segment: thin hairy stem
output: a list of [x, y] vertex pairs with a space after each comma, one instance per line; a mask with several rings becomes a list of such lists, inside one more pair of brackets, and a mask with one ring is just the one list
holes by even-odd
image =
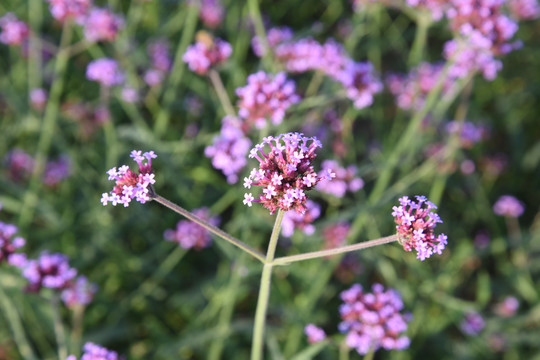
[[221, 104], [224, 110], [227, 115], [234, 116], [235, 114], [234, 108], [229, 97], [218, 72], [214, 69], [210, 69], [209, 74], [208, 74], [214, 88], [215, 89]]
[[58, 356], [59, 360], [65, 360], [68, 355], [67, 351], [67, 347], [65, 331], [60, 315], [59, 304], [60, 300], [60, 296], [56, 293], [51, 299], [51, 307], [53, 315], [54, 329], [57, 345]]

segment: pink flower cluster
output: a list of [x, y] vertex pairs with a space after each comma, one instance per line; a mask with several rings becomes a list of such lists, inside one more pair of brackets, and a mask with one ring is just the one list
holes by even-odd
[[519, 307], [519, 301], [516, 297], [510, 296], [505, 298], [502, 302], [496, 304], [494, 308], [495, 313], [499, 316], [506, 318], [514, 316]]
[[213, 29], [218, 27], [222, 22], [225, 14], [225, 10], [223, 6], [219, 0], [202, 0], [201, 3], [199, 15], [202, 23], [206, 26]]
[[283, 218], [282, 223], [282, 235], [286, 237], [291, 237], [296, 229], [303, 231], [307, 235], [312, 235], [315, 231], [315, 227], [312, 223], [319, 217], [321, 213], [321, 209], [320, 205], [308, 199], [305, 205], [306, 209], [305, 213], [301, 214], [294, 211], [290, 211], [286, 212]]
[[[305, 212], [307, 197], [305, 192], [314, 188], [317, 183], [322, 180], [333, 178], [335, 174], [328, 170], [319, 175], [313, 169], [312, 162], [316, 155], [315, 150], [323, 145], [314, 137], [305, 137], [300, 133], [287, 133], [274, 137], [270, 136], [263, 139], [262, 143], [255, 146], [250, 152], [249, 158], [256, 158], [259, 162], [259, 168], [254, 168], [248, 177], [244, 178], [244, 187], [261, 186], [264, 190], [256, 200], [251, 193], [245, 194], [244, 204], [252, 207], [252, 202], [259, 202], [272, 214], [278, 209], [285, 211], [294, 209], [301, 214]], [[270, 146], [270, 151], [265, 153], [265, 145]]]
[[85, 276], [80, 276], [73, 282], [71, 282], [70, 286], [63, 291], [61, 296], [64, 303], [67, 307], [72, 308], [78, 306], [85, 306], [92, 302], [94, 296], [97, 291], [97, 285], [94, 283], [90, 283]]
[[22, 271], [22, 275], [27, 279], [29, 283], [26, 288], [27, 291], [32, 292], [39, 292], [42, 287], [58, 290], [63, 290], [69, 287], [72, 281], [77, 274], [77, 271], [69, 266], [68, 259], [66, 255], [58, 253], [49, 253], [45, 251], [41, 253], [39, 258], [35, 260], [34, 259], [28, 260], [17, 265]]
[[509, 195], [502, 195], [493, 206], [493, 210], [496, 215], [516, 218], [522, 215], [524, 211], [524, 207], [523, 203], [513, 196]]
[[42, 88], [35, 88], [30, 91], [29, 95], [30, 103], [33, 109], [37, 111], [41, 111], [45, 108], [48, 98], [48, 94], [46, 90]]
[[109, 10], [100, 8], [92, 8], [84, 20], [83, 24], [84, 28], [84, 35], [87, 40], [91, 42], [106, 41], [115, 41], [117, 34], [124, 26], [124, 22], [123, 18], [113, 13]]
[[272, 123], [276, 125], [281, 123], [284, 117], [286, 110], [292, 105], [299, 102], [300, 98], [295, 92], [295, 85], [293, 81], [287, 80], [285, 73], [279, 73], [273, 76], [260, 71], [247, 77], [247, 86], [236, 89], [236, 93], [238, 97], [239, 117], [250, 125], [253, 124], [258, 128], [262, 128], [266, 126], [266, 119], [270, 119]]
[[304, 331], [305, 334], [308, 338], [308, 343], [313, 344], [320, 342], [326, 339], [326, 334], [323, 329], [320, 328], [313, 324], [309, 324], [305, 326]]
[[447, 243], [447, 236], [441, 233], [437, 238], [434, 233], [437, 223], [443, 223], [440, 218], [433, 210], [438, 208], [424, 196], [416, 196], [417, 202], [411, 200], [406, 196], [399, 199], [401, 206], [394, 206], [392, 214], [395, 222], [399, 241], [403, 246], [406, 251], [412, 251], [414, 248], [417, 252], [417, 258], [423, 261], [428, 258], [434, 253], [441, 254]]
[[540, 17], [540, 6], [537, 0], [507, 0], [507, 6], [511, 15], [518, 20], [532, 20]]
[[[178, 243], [182, 248], [187, 249], [193, 248], [196, 250], [200, 250], [209, 246], [210, 246], [212, 239], [208, 231], [203, 227], [188, 220], [182, 220], [177, 223], [176, 229], [167, 229], [164, 233], [165, 240]], [[209, 209], [205, 208], [201, 208], [193, 211], [193, 214], [215, 226], [219, 225], [219, 218], [211, 216]]]
[[102, 86], [109, 87], [121, 84], [124, 80], [124, 76], [118, 64], [115, 60], [108, 58], [100, 58], [89, 63], [86, 72], [86, 76], [89, 80], [99, 82]]
[[25, 256], [24, 254], [15, 253], [16, 250], [24, 246], [26, 242], [24, 238], [20, 236], [16, 236], [18, 229], [16, 225], [10, 224], [5, 223], [0, 221], [0, 264], [5, 261], [11, 265], [16, 266], [24, 262]]
[[232, 52], [232, 49], [229, 43], [218, 38], [212, 39], [208, 39], [204, 38], [204, 40], [199, 40], [193, 45], [189, 45], [183, 57], [183, 61], [188, 64], [189, 69], [200, 75], [206, 75], [212, 66], [214, 67], [226, 61], [230, 56]]
[[151, 60], [151, 68], [146, 71], [144, 75], [144, 79], [147, 84], [152, 87], [158, 85], [162, 82], [166, 75], [170, 70], [172, 63], [170, 56], [169, 50], [169, 46], [166, 40], [161, 39], [153, 42], [147, 47], [147, 52]]
[[355, 165], [351, 165], [346, 168], [341, 167], [336, 160], [326, 160], [322, 162], [322, 170], [331, 169], [337, 174], [332, 181], [322, 181], [317, 186], [317, 190], [321, 192], [331, 194], [341, 199], [347, 191], [351, 192], [355, 192], [364, 187], [364, 181], [360, 178], [356, 176], [357, 169]]
[[222, 121], [221, 133], [213, 138], [213, 144], [205, 148], [205, 155], [212, 159], [212, 164], [214, 168], [221, 170], [226, 177], [229, 184], [237, 183], [238, 179], [238, 175], [247, 164], [246, 156], [249, 151], [252, 144], [248, 137], [247, 138], [241, 128], [242, 124], [240, 120], [231, 116], [226, 116]]
[[[80, 360], [118, 360], [122, 359], [115, 351], [109, 350], [99, 345], [90, 342], [86, 342], [83, 348], [84, 352]], [[66, 360], [77, 360], [77, 356], [71, 355], [66, 358]]]
[[24, 21], [20, 21], [13, 13], [9, 12], [0, 18], [0, 27], [1, 31], [0, 36], [0, 42], [1, 42], [7, 45], [20, 45], [28, 38], [29, 30], [27, 25]]
[[139, 170], [138, 174], [130, 170], [128, 166], [124, 165], [119, 168], [114, 167], [107, 172], [109, 176], [108, 180], [114, 180], [116, 184], [110, 193], [103, 193], [101, 201], [105, 207], [110, 201], [114, 207], [118, 204], [123, 204], [126, 208], [134, 198], [142, 204], [150, 200], [150, 186], [155, 183], [155, 176], [151, 164], [151, 159], [158, 157], [153, 151], [143, 153], [134, 149], [129, 156], [138, 164]]
[[64, 22], [66, 19], [71, 18], [75, 20], [80, 22], [83, 18], [88, 12], [91, 6], [92, 2], [91, 0], [46, 0], [50, 5], [50, 10], [53, 17], [60, 22]]
[[379, 348], [401, 350], [408, 348], [411, 339], [401, 334], [407, 330], [407, 323], [410, 317], [399, 312], [403, 309], [403, 303], [400, 294], [395, 290], [391, 289], [385, 290], [382, 284], [373, 284], [372, 293], [364, 292], [361, 285], [355, 284], [349, 289], [342, 292], [340, 297], [344, 302], [339, 309], [342, 321], [339, 325], [339, 330], [347, 334], [345, 339], [347, 346], [356, 350], [359, 354], [364, 355], [371, 351], [375, 351]]

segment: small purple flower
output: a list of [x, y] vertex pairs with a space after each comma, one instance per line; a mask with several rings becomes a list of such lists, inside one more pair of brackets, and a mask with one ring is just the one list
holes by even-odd
[[238, 179], [238, 175], [244, 168], [247, 164], [246, 156], [249, 151], [252, 144], [250, 140], [245, 135], [241, 128], [242, 123], [237, 118], [230, 116], [226, 116], [222, 121], [221, 133], [213, 138], [213, 144], [205, 148], [205, 156], [212, 159], [212, 165], [217, 169], [221, 170], [226, 177], [229, 184], [237, 183]]
[[308, 199], [305, 205], [306, 209], [305, 214], [300, 214], [296, 212], [291, 211], [286, 212], [283, 218], [282, 223], [282, 235], [286, 237], [291, 237], [296, 229], [303, 231], [307, 235], [312, 235], [315, 231], [315, 227], [312, 223], [320, 216], [321, 210], [320, 205]]
[[29, 283], [26, 288], [26, 291], [33, 292], [39, 292], [42, 287], [58, 290], [63, 290], [69, 287], [77, 274], [77, 271], [69, 266], [68, 259], [66, 255], [59, 253], [53, 253], [51, 254], [46, 251], [41, 253], [39, 258], [35, 260], [34, 259], [28, 260], [19, 266], [22, 271], [22, 275], [27, 279]]
[[441, 255], [444, 248], [447, 243], [447, 236], [441, 233], [437, 238], [434, 233], [437, 223], [442, 223], [441, 219], [433, 210], [438, 208], [423, 196], [416, 196], [417, 203], [406, 196], [399, 199], [401, 206], [394, 206], [392, 215], [396, 224], [397, 233], [400, 242], [406, 251], [412, 251], [414, 248], [417, 252], [417, 258], [423, 261], [435, 253]]
[[137, 90], [135, 88], [126, 86], [122, 88], [121, 93], [122, 100], [128, 103], [136, 103], [139, 99], [139, 94]]
[[501, 302], [495, 305], [494, 310], [496, 314], [502, 317], [508, 318], [514, 316], [519, 307], [519, 301], [516, 297], [510, 296], [508, 297], [507, 297]]
[[[263, 187], [263, 192], [258, 198], [248, 202], [249, 207], [252, 202], [259, 202], [273, 214], [278, 209], [285, 211], [294, 209], [301, 215], [307, 210], [305, 206], [307, 199], [306, 192], [312, 189], [319, 181], [332, 178], [336, 175], [329, 170], [316, 174], [311, 163], [316, 156], [315, 150], [323, 145], [314, 137], [305, 137], [300, 133], [286, 133], [275, 137], [270, 136], [263, 139], [262, 143], [255, 146], [250, 152], [249, 158], [256, 158], [260, 163], [259, 168], [254, 168], [244, 182], [244, 187], [249, 188], [253, 185]], [[281, 184], [276, 185], [276, 177], [281, 176]], [[264, 149], [266, 144], [271, 148], [267, 154]]]
[[518, 200], [513, 196], [509, 195], [502, 195], [493, 206], [493, 210], [496, 215], [516, 218], [522, 215], [524, 211], [524, 207], [523, 203]]
[[29, 95], [30, 101], [32, 108], [38, 111], [42, 111], [45, 107], [48, 99], [48, 94], [46, 90], [42, 88], [36, 88], [31, 90]]
[[151, 87], [154, 87], [162, 83], [166, 74], [162, 71], [157, 69], [152, 68], [148, 70], [147, 70], [144, 75], [144, 80], [147, 85]]
[[20, 45], [28, 38], [29, 32], [28, 26], [24, 22], [19, 20], [13, 13], [9, 12], [0, 18], [0, 27], [1, 31], [0, 36], [0, 42], [9, 45]]
[[381, 92], [383, 87], [381, 82], [375, 77], [372, 63], [366, 62], [357, 62], [349, 61], [342, 71], [338, 76], [339, 79], [346, 91], [347, 97], [353, 101], [354, 107], [361, 109], [370, 106], [373, 102], [373, 98], [374, 94]]
[[446, 124], [445, 130], [449, 135], [458, 134], [460, 141], [462, 147], [468, 149], [473, 147], [473, 145], [479, 142], [487, 136], [487, 130], [484, 126], [467, 121], [462, 122], [451, 121]]
[[406, 4], [411, 7], [415, 8], [419, 10], [424, 10], [430, 13], [432, 20], [437, 21], [441, 20], [445, 12], [449, 5], [447, 0], [406, 0]]
[[340, 166], [337, 161], [331, 160], [326, 160], [322, 162], [322, 170], [331, 169], [335, 172], [336, 176], [332, 181], [322, 181], [317, 186], [317, 190], [321, 192], [331, 194], [341, 199], [347, 191], [354, 193], [364, 187], [364, 181], [360, 178], [356, 176], [357, 169], [355, 165], [351, 165], [346, 168]]
[[322, 341], [326, 338], [326, 334], [323, 329], [320, 328], [313, 324], [309, 324], [305, 326], [304, 331], [305, 335], [308, 337], [308, 341], [310, 344], [314, 344]]
[[475, 312], [471, 312], [466, 314], [464, 319], [460, 325], [461, 330], [466, 334], [472, 336], [478, 335], [485, 326], [485, 322], [481, 315]]
[[86, 76], [89, 80], [97, 82], [106, 87], [108, 87], [121, 84], [124, 80], [124, 76], [122, 72], [119, 67], [118, 63], [114, 60], [109, 58], [103, 58], [92, 61], [88, 64], [86, 72]]
[[85, 276], [81, 276], [76, 279], [76, 281], [71, 283], [69, 287], [64, 290], [61, 295], [62, 299], [64, 303], [67, 307], [72, 308], [78, 306], [85, 306], [89, 304], [93, 299], [94, 295], [97, 291], [97, 285], [89, 282]]
[[158, 157], [153, 151], [142, 153], [143, 151], [133, 150], [130, 155], [137, 163], [139, 167], [139, 173], [137, 174], [130, 170], [128, 166], [124, 165], [119, 168], [114, 167], [107, 172], [109, 176], [108, 180], [114, 180], [116, 184], [110, 193], [103, 193], [101, 201], [105, 207], [110, 201], [114, 207], [118, 204], [123, 204], [126, 208], [130, 203], [134, 199], [142, 204], [150, 200], [150, 185], [155, 183], [154, 174], [151, 165], [151, 159]]
[[356, 350], [359, 354], [364, 355], [371, 351], [376, 351], [381, 347], [387, 350], [402, 350], [409, 347], [410, 339], [402, 334], [407, 330], [410, 315], [399, 313], [404, 308], [400, 293], [393, 289], [385, 290], [381, 284], [373, 284], [371, 293], [365, 293], [360, 284], [355, 284], [349, 289], [342, 292], [340, 297], [344, 302], [339, 309], [342, 321], [338, 326], [340, 331], [347, 334], [345, 340], [348, 347]]
[[21, 265], [25, 260], [25, 254], [15, 253], [15, 251], [25, 245], [26, 241], [23, 237], [16, 236], [18, 229], [15, 225], [6, 223], [0, 222], [0, 264], [5, 261], [9, 264], [15, 266]]
[[172, 63], [169, 51], [169, 44], [164, 38], [151, 42], [147, 48], [147, 52], [151, 59], [152, 67], [165, 73], [169, 71], [172, 65]]
[[54, 188], [63, 180], [71, 175], [71, 162], [69, 157], [64, 155], [55, 161], [50, 161], [46, 164], [43, 176], [43, 181], [46, 186]]
[[210, 69], [225, 62], [229, 58], [232, 53], [232, 49], [229, 43], [218, 38], [213, 39], [208, 35], [201, 35], [207, 33], [199, 33], [198, 39], [196, 43], [188, 47], [183, 57], [183, 61], [188, 64], [189, 69], [200, 75], [206, 75]]
[[[286, 42], [292, 39], [293, 35], [292, 30], [288, 27], [279, 27], [275, 28], [272, 28], [267, 31], [267, 41], [271, 49], [275, 48], [279, 44]], [[266, 53], [266, 49], [263, 48], [263, 45], [257, 36], [254, 36], [251, 43], [254, 53], [259, 57], [263, 57]]]
[[328, 225], [322, 229], [322, 234], [324, 241], [324, 248], [329, 249], [336, 248], [344, 245], [350, 229], [350, 225], [345, 222], [337, 222], [339, 223]]
[[117, 34], [124, 26], [124, 20], [119, 16], [106, 9], [96, 8], [90, 9], [90, 11], [84, 21], [84, 36], [89, 42], [108, 41], [115, 41]]
[[201, 3], [199, 15], [202, 23], [206, 26], [213, 29], [218, 27], [222, 22], [225, 14], [225, 10], [223, 6], [219, 0], [202, 0]]
[[511, 15], [518, 20], [530, 20], [537, 19], [540, 15], [540, 7], [537, 0], [507, 0], [506, 3]]
[[[106, 349], [106, 348], [90, 342], [87, 342], [83, 348], [84, 352], [80, 360], [119, 360], [123, 358], [118, 356], [118, 354], [114, 351]], [[71, 355], [66, 358], [66, 360], [78, 360], [74, 355]]]
[[30, 176], [33, 171], [35, 162], [32, 156], [31, 156], [21, 149], [14, 149], [6, 155], [7, 168], [9, 169], [9, 177], [15, 181], [20, 181], [26, 179]]
[[77, 22], [81, 22], [89, 10], [91, 6], [92, 0], [47, 0], [50, 5], [50, 10], [53, 17], [60, 22], [64, 22], [68, 18], [74, 18]]
[[[188, 220], [182, 220], [178, 222], [175, 230], [169, 229], [164, 232], [164, 238], [169, 241], [178, 243], [182, 248], [187, 249], [193, 248], [196, 250], [200, 250], [209, 246], [210, 246], [212, 239], [207, 229], [199, 225]], [[210, 211], [206, 208], [201, 208], [193, 211], [194, 214], [215, 226], [219, 225], [219, 218], [215, 217], [211, 217]]]

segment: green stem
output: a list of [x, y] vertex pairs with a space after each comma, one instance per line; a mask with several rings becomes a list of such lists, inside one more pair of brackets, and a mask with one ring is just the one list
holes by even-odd
[[70, 341], [71, 349], [70, 353], [78, 356], [80, 354], [81, 342], [83, 332], [85, 307], [86, 306], [78, 304], [71, 310], [73, 311], [72, 318], [72, 329], [70, 337]]
[[255, 30], [256, 35], [259, 40], [261, 45], [264, 50], [264, 54], [262, 59], [264, 65], [266, 69], [271, 69], [273, 64], [272, 57], [273, 57], [272, 50], [269, 45], [267, 37], [266, 32], [262, 18], [259, 5], [259, 0], [248, 0], [248, 5], [251, 18], [254, 24]]
[[305, 92], [305, 98], [308, 98], [314, 95], [317, 91], [322, 83], [324, 79], [324, 73], [321, 71], [315, 71], [315, 72]]
[[318, 258], [341, 254], [354, 251], [361, 250], [372, 247], [393, 242], [398, 240], [398, 235], [393, 235], [385, 237], [360, 243], [341, 247], [337, 248], [318, 251], [295, 255], [276, 258], [272, 263], [274, 265], [287, 265], [291, 263], [301, 261]]
[[349, 357], [350, 349], [347, 345], [345, 339], [340, 343], [339, 350], [339, 360], [349, 360]]
[[419, 14], [417, 21], [417, 27], [411, 51], [409, 54], [408, 64], [410, 68], [418, 65], [422, 59], [424, 52], [427, 38], [428, 30], [431, 24], [431, 18], [429, 14]]
[[177, 246], [174, 251], [169, 254], [160, 264], [156, 271], [147, 279], [142, 283], [134, 293], [142, 293], [138, 295], [146, 296], [152, 292], [156, 288], [157, 284], [163, 280], [167, 274], [169, 274], [173, 269], [181, 260], [187, 252], [186, 250], [179, 246]]
[[266, 315], [268, 307], [271, 284], [271, 278], [274, 258], [282, 222], [285, 212], [279, 208], [268, 246], [265, 262], [261, 276], [258, 300], [256, 310], [253, 334], [251, 354], [251, 360], [263, 360], [263, 347], [266, 318]]
[[367, 354], [366, 353], [363, 360], [372, 360], [374, 357], [374, 350], [370, 350]]
[[231, 116], [235, 116], [235, 112], [233, 106], [225, 88], [221, 80], [219, 73], [216, 70], [212, 69], [209, 72], [209, 77], [215, 89], [222, 106], [226, 114]]
[[3, 286], [0, 286], [0, 302], [4, 311], [5, 316], [12, 330], [14, 337], [13, 339], [16, 345], [22, 356], [26, 360], [36, 360], [38, 359], [34, 353], [32, 348], [29, 343], [27, 338], [20, 318], [18, 309], [13, 304], [10, 299], [4, 291]]
[[57, 344], [58, 354], [59, 360], [65, 360], [68, 355], [67, 348], [65, 332], [60, 315], [59, 306], [60, 298], [60, 294], [54, 294], [51, 300], [51, 305], [53, 316], [54, 326], [54, 330], [56, 338]]
[[28, 69], [28, 82], [29, 90], [40, 87], [42, 82], [42, 60], [41, 41], [38, 35], [41, 27], [43, 13], [42, 8], [43, 4], [42, 0], [29, 0], [28, 17], [31, 29], [29, 37], [29, 46]]
[[152, 200], [153, 200], [170, 209], [203, 227], [217, 236], [223, 239], [237, 247], [248, 253], [260, 261], [264, 263], [266, 262], [264, 255], [259, 252], [248, 245], [237, 239], [213, 225], [204, 220], [200, 218], [188, 211], [157, 194], [152, 194]]
[[193, 38], [197, 23], [199, 10], [199, 6], [195, 4], [191, 4], [188, 8], [187, 16], [180, 41], [178, 45], [170, 75], [163, 98], [162, 106], [157, 116], [156, 122], [154, 126], [156, 137], [160, 137], [167, 129], [169, 121], [171, 104], [175, 100], [176, 90], [183, 76], [185, 70], [185, 66], [182, 59], [188, 45]]
[[69, 51], [67, 51], [72, 35], [72, 21], [68, 20], [64, 24], [61, 37], [60, 48], [56, 58], [53, 84], [52, 84], [49, 98], [45, 112], [36, 152], [34, 170], [31, 177], [29, 187], [24, 196], [23, 201], [23, 205], [20, 214], [18, 225], [23, 228], [28, 224], [33, 216], [33, 212], [38, 201], [37, 191], [38, 192], [44, 170], [48, 152], [52, 142], [52, 138], [55, 132], [56, 124], [58, 116], [59, 104], [64, 85], [64, 75], [69, 58]]

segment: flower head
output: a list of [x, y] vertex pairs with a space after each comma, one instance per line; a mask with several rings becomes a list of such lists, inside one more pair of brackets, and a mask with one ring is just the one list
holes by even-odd
[[19, 236], [16, 236], [18, 229], [15, 225], [6, 223], [0, 222], [0, 265], [3, 261], [7, 261], [11, 265], [18, 266], [23, 261], [24, 263], [25, 255], [23, 254], [18, 254], [14, 252], [25, 245], [25, 239]]
[[524, 207], [523, 203], [518, 200], [513, 196], [509, 195], [502, 195], [493, 206], [493, 210], [496, 215], [503, 216], [512, 217], [516, 218], [522, 215], [524, 211]]
[[59, 158], [55, 161], [48, 161], [45, 167], [43, 177], [43, 181], [45, 185], [49, 187], [53, 187], [57, 186], [60, 182], [70, 176], [71, 172], [71, 162], [68, 156], [64, 155]]
[[[86, 342], [83, 348], [84, 352], [80, 360], [117, 360], [122, 359], [115, 351], [109, 350], [104, 347], [98, 345], [90, 342]], [[74, 355], [70, 355], [66, 360], [78, 360]]]
[[394, 206], [392, 215], [396, 223], [396, 227], [400, 242], [406, 251], [412, 251], [414, 248], [417, 252], [417, 258], [423, 261], [434, 253], [441, 254], [447, 243], [447, 235], [441, 234], [436, 237], [434, 233], [434, 229], [437, 223], [442, 223], [442, 221], [436, 213], [431, 210], [438, 208], [423, 196], [416, 196], [417, 203], [406, 196], [399, 199], [401, 206]]
[[[195, 248], [197, 251], [207, 247], [211, 244], [212, 239], [208, 231], [203, 227], [189, 220], [182, 220], [178, 222], [175, 230], [169, 229], [164, 232], [164, 238], [169, 241], [178, 243], [182, 248], [187, 249]], [[201, 208], [193, 211], [194, 214], [215, 226], [219, 225], [219, 218], [215, 217], [211, 217], [210, 211], [206, 208]]]
[[308, 338], [308, 342], [311, 344], [314, 344], [322, 341], [326, 338], [326, 334], [323, 329], [320, 328], [313, 324], [309, 324], [304, 327], [304, 332]]
[[134, 198], [142, 204], [150, 200], [150, 185], [155, 183], [154, 174], [151, 165], [151, 159], [158, 157], [153, 151], [142, 153], [143, 151], [133, 150], [130, 155], [137, 163], [139, 167], [138, 174], [130, 170], [128, 166], [124, 165], [119, 168], [114, 167], [107, 172], [109, 176], [109, 180], [114, 180], [116, 184], [110, 193], [103, 193], [101, 201], [105, 207], [110, 201], [114, 207], [118, 204], [123, 204], [126, 208]]
[[188, 47], [183, 57], [183, 61], [188, 64], [189, 69], [200, 75], [206, 75], [211, 67], [214, 67], [226, 61], [230, 56], [232, 52], [232, 49], [229, 43], [218, 38], [213, 38], [205, 32], [198, 33], [198, 34], [196, 43]]
[[70, 286], [63, 291], [61, 296], [63, 301], [67, 307], [74, 307], [78, 305], [86, 306], [92, 301], [95, 294], [97, 290], [97, 285], [94, 283], [90, 283], [85, 276], [81, 276], [76, 279], [76, 281], [71, 283]]
[[64, 22], [68, 18], [72, 18], [77, 21], [81, 21], [85, 14], [87, 13], [91, 6], [92, 0], [47, 0], [50, 5], [50, 9], [52, 16], [60, 22]]
[[461, 322], [460, 327], [463, 332], [468, 335], [478, 335], [485, 326], [485, 322], [482, 316], [475, 312], [471, 312], [466, 314], [464, 320]]
[[374, 74], [374, 66], [369, 62], [358, 62], [348, 61], [342, 72], [338, 76], [338, 77], [346, 91], [348, 98], [352, 100], [354, 105], [358, 110], [369, 106], [373, 103], [373, 98], [374, 94], [381, 92], [383, 87], [381, 82]]
[[217, 0], [202, 0], [200, 8], [199, 16], [201, 20], [204, 25], [210, 28], [215, 28], [219, 26], [223, 20], [225, 12], [223, 5]]
[[106, 9], [96, 8], [90, 9], [90, 11], [84, 21], [84, 35], [87, 40], [91, 42], [106, 41], [115, 41], [117, 34], [124, 26], [124, 20], [119, 16]]
[[0, 27], [1, 31], [0, 36], [0, 42], [9, 45], [21, 45], [28, 37], [29, 30], [27, 24], [19, 20], [13, 13], [9, 12], [0, 18]]
[[349, 233], [350, 225], [346, 222], [339, 222], [334, 224], [328, 225], [322, 229], [322, 233], [324, 241], [324, 248], [329, 249], [336, 248], [345, 245], [346, 239]]
[[381, 284], [373, 284], [372, 293], [364, 292], [360, 284], [356, 284], [341, 293], [341, 298], [344, 302], [339, 309], [342, 321], [339, 325], [339, 331], [347, 333], [345, 341], [348, 347], [355, 349], [359, 354], [364, 355], [371, 351], [375, 351], [382, 347], [388, 350], [403, 350], [409, 346], [411, 340], [406, 336], [401, 334], [407, 330], [407, 323], [411, 317], [400, 313], [404, 305], [398, 291], [391, 289], [385, 290]]
[[355, 165], [351, 165], [346, 168], [340, 166], [337, 161], [331, 160], [326, 160], [322, 162], [322, 169], [332, 169], [336, 175], [333, 181], [322, 181], [317, 186], [317, 190], [326, 193], [331, 194], [339, 198], [343, 197], [347, 191], [355, 192], [364, 187], [364, 181], [360, 178], [356, 176], [357, 169]]
[[53, 253], [51, 254], [45, 251], [41, 253], [40, 258], [28, 260], [19, 266], [22, 271], [22, 275], [27, 279], [29, 283], [26, 288], [27, 291], [32, 292], [38, 292], [43, 287], [58, 290], [62, 290], [68, 288], [75, 277], [77, 273], [77, 271], [69, 266], [68, 259], [66, 255], [59, 253]]
[[108, 87], [121, 84], [124, 80], [124, 76], [120, 69], [118, 64], [115, 60], [108, 58], [102, 58], [93, 61], [88, 64], [86, 72], [86, 77], [90, 80], [95, 81], [106, 87]]
[[[259, 202], [272, 213], [279, 209], [286, 211], [294, 209], [302, 215], [306, 210], [307, 192], [311, 189], [321, 180], [332, 178], [335, 174], [328, 170], [319, 174], [314, 171], [312, 162], [316, 155], [315, 150], [323, 145], [314, 137], [305, 137], [300, 133], [286, 133], [275, 137], [270, 136], [264, 139], [262, 143], [255, 146], [250, 152], [249, 158], [256, 158], [259, 162], [259, 168], [254, 168], [244, 182], [244, 187], [260, 186], [264, 189], [257, 199], [252, 200], [247, 203], [250, 207], [252, 202]], [[269, 151], [265, 153], [265, 145], [269, 146]], [[251, 194], [247, 195], [252, 198]]]
[[514, 316], [519, 307], [519, 301], [516, 297], [512, 296], [508, 296], [501, 302], [495, 305], [494, 310], [496, 314], [502, 317], [508, 318]]
[[282, 235], [286, 237], [291, 237], [296, 229], [303, 231], [307, 235], [312, 235], [315, 231], [315, 226], [311, 223], [320, 216], [321, 210], [320, 205], [310, 200], [307, 200], [306, 205], [306, 210], [304, 214], [300, 214], [296, 212], [286, 212], [283, 218], [282, 223]]
[[48, 99], [48, 94], [46, 90], [42, 88], [34, 88], [29, 92], [30, 103], [32, 107], [33, 108], [38, 111], [42, 111], [44, 109]]

